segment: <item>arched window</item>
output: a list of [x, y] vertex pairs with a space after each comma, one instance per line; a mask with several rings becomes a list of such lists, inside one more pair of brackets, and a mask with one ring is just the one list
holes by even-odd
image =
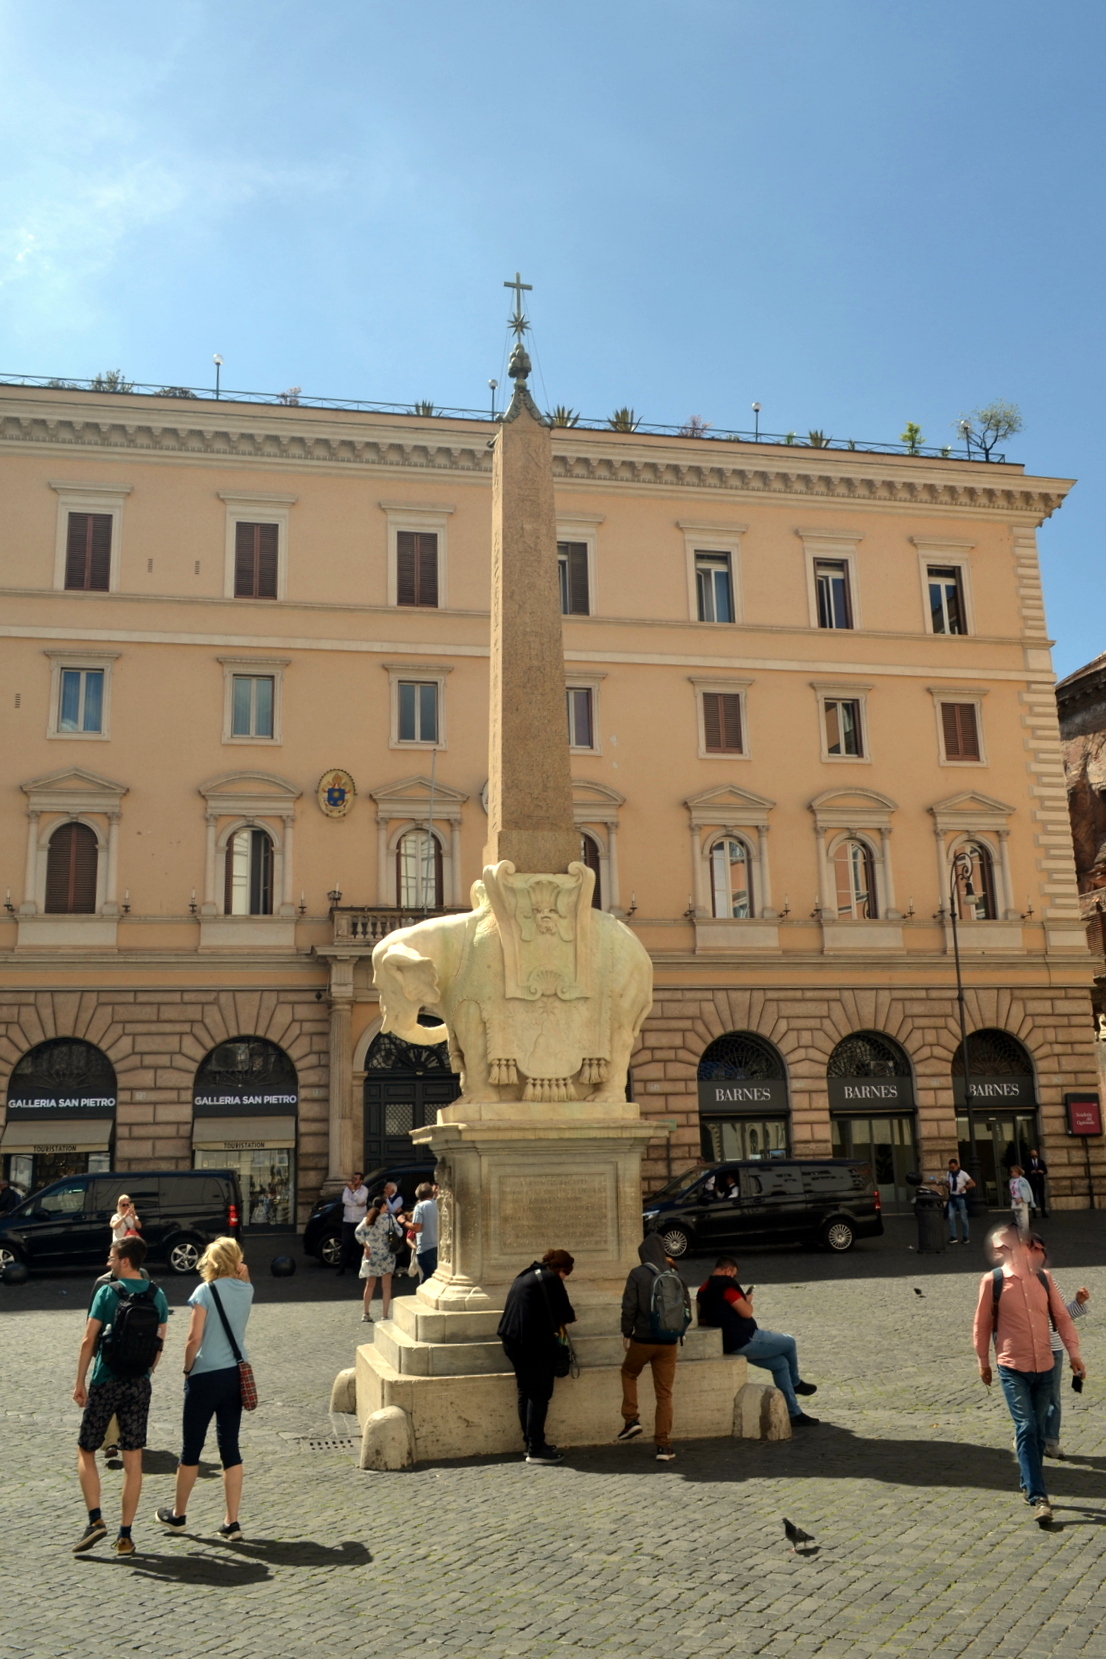
[[95, 1098], [114, 1108], [116, 1091], [115, 1071], [107, 1056], [98, 1048], [82, 1040], [66, 1037], [48, 1039], [34, 1047], [17, 1062], [11, 1073], [8, 1086], [8, 1107], [15, 1103], [32, 1106], [38, 1100], [48, 1103], [61, 1099], [85, 1100]]
[[594, 837], [585, 832], [581, 832], [581, 860], [593, 873], [595, 878], [592, 902], [593, 908], [602, 909], [601, 872], [601, 858], [599, 846]]
[[957, 849], [955, 856], [958, 861], [963, 853], [971, 858], [971, 873], [962, 875], [958, 871], [956, 883], [957, 913], [959, 921], [993, 920], [997, 917], [993, 862], [990, 852], [979, 843], [966, 843]]
[[[200, 1063], [195, 1076], [195, 1093], [221, 1094], [232, 1097], [273, 1094], [294, 1097], [299, 1094], [296, 1067], [284, 1050], [269, 1040], [256, 1037], [236, 1037], [215, 1046]], [[270, 1115], [281, 1115], [274, 1105]], [[228, 1104], [227, 1115], [232, 1115], [232, 1108]]]
[[439, 908], [443, 905], [443, 868], [441, 844], [437, 837], [422, 829], [413, 829], [402, 835], [396, 850], [396, 880], [397, 902], [402, 909]]
[[55, 830], [49, 842], [46, 879], [45, 911], [54, 914], [93, 914], [96, 908], [98, 851], [96, 834], [86, 824], [70, 822]]
[[786, 1076], [783, 1060], [775, 1048], [765, 1040], [751, 1032], [733, 1032], [716, 1039], [704, 1050], [699, 1063], [697, 1075], [700, 1081], [743, 1080], [753, 1081], [784, 1080]]
[[[1033, 1067], [1029, 1055], [1019, 1040], [1001, 1029], [982, 1029], [968, 1035], [970, 1069], [973, 1078], [1009, 1076], [1033, 1077]], [[953, 1077], [964, 1077], [963, 1047], [958, 1044], [951, 1067]]]
[[243, 828], [230, 837], [226, 845], [224, 909], [226, 915], [267, 915], [273, 912], [273, 843], [267, 832], [257, 828]]
[[754, 914], [750, 851], [745, 842], [735, 837], [727, 837], [713, 844], [710, 853], [710, 863], [712, 898], [712, 913], [715, 918], [750, 919]]
[[836, 1045], [827, 1064], [827, 1077], [849, 1078], [868, 1077], [874, 1078], [911, 1077], [910, 1063], [897, 1043], [883, 1033], [861, 1032], [851, 1034]]
[[832, 856], [838, 918], [864, 920], [878, 917], [873, 857], [869, 847], [858, 839], [846, 839], [839, 844]]

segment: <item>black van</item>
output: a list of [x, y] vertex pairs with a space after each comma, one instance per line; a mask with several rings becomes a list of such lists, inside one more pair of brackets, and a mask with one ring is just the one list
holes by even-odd
[[11, 1262], [22, 1262], [30, 1268], [103, 1267], [111, 1241], [110, 1221], [120, 1194], [127, 1193], [135, 1205], [151, 1262], [164, 1262], [173, 1273], [193, 1273], [205, 1246], [218, 1236], [241, 1237], [242, 1202], [237, 1173], [227, 1170], [192, 1170], [83, 1174], [66, 1177], [46, 1186], [0, 1219], [0, 1270]]
[[646, 1201], [643, 1216], [644, 1231], [659, 1233], [672, 1258], [749, 1245], [817, 1243], [835, 1252], [850, 1250], [856, 1239], [883, 1234], [880, 1200], [869, 1163], [840, 1159], [770, 1159], [720, 1164], [712, 1168], [687, 1170]]

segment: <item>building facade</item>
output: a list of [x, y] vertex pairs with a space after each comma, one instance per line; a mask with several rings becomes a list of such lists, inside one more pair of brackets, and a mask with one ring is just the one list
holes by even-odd
[[[485, 840], [491, 482], [488, 421], [7, 386], [0, 387], [0, 694], [8, 719], [1, 781], [0, 1063], [5, 1171], [22, 1184], [85, 1168], [236, 1164], [254, 1225], [290, 1223], [351, 1165], [410, 1155], [406, 1136], [456, 1087], [443, 1054], [380, 1036], [371, 946], [402, 918], [466, 904]], [[911, 1168], [933, 1168], [974, 1136], [992, 1197], [1019, 1150], [1044, 1148], [1058, 1207], [1085, 1203], [1084, 1147], [1066, 1135], [1064, 1093], [1095, 1086], [1090, 959], [1080, 918], [1035, 535], [1071, 486], [1013, 465], [572, 428], [553, 432], [569, 734], [581, 852], [596, 872], [598, 902], [629, 922], [654, 957], [657, 996], [631, 1069], [630, 1087], [659, 1128], [645, 1172], [650, 1185], [704, 1157], [788, 1152], [870, 1156], [887, 1203], [904, 1202]], [[970, 1103], [964, 1098], [950, 906], [956, 906], [969, 1032]]]

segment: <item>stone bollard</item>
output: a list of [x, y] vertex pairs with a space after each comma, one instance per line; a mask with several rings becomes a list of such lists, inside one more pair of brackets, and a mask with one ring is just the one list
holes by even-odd
[[332, 1387], [329, 1408], [330, 1412], [356, 1414], [356, 1372], [354, 1367], [338, 1372]]
[[415, 1460], [415, 1449], [413, 1427], [409, 1414], [398, 1406], [388, 1406], [373, 1412], [365, 1421], [358, 1468], [380, 1471], [400, 1470], [412, 1467]]
[[735, 1437], [775, 1441], [791, 1438], [791, 1427], [785, 1399], [781, 1391], [771, 1385], [747, 1383], [738, 1391], [735, 1399], [733, 1433]]

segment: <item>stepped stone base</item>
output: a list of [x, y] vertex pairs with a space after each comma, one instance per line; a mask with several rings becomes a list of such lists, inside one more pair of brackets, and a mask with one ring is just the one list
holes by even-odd
[[[398, 1406], [410, 1420], [416, 1462], [522, 1452], [515, 1381], [495, 1332], [499, 1311], [441, 1312], [419, 1293], [394, 1302], [395, 1317], [374, 1326], [374, 1342], [357, 1348], [355, 1396], [359, 1425], [375, 1448], [377, 1412]], [[720, 1331], [691, 1328], [680, 1351], [674, 1389], [674, 1438], [786, 1438], [790, 1431], [779, 1391], [747, 1383], [747, 1361], [722, 1354]], [[620, 1427], [622, 1345], [616, 1303], [605, 1299], [578, 1306], [572, 1338], [581, 1366], [580, 1376], [556, 1382], [548, 1420], [548, 1437], [562, 1448], [612, 1442]], [[639, 1381], [639, 1403], [646, 1439], [650, 1436], [654, 1407], [651, 1373], [647, 1367]], [[377, 1448], [361, 1466], [382, 1467]]]

